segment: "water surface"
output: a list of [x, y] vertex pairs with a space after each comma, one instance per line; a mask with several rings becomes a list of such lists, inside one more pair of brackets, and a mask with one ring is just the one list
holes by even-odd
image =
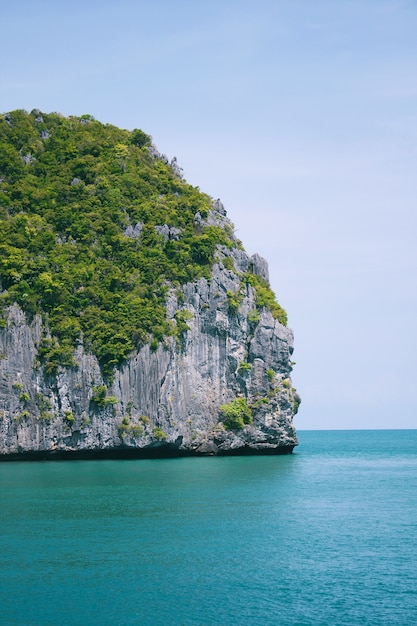
[[300, 431], [300, 445], [292, 455], [272, 457], [189, 458], [156, 460], [30, 462], [0, 464], [0, 623], [18, 625], [145, 624], [310, 625], [409, 625], [417, 622], [417, 431]]

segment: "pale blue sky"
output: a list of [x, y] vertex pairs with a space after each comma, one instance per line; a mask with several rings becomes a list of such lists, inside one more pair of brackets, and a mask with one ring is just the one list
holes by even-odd
[[4, 112], [18, 108], [60, 112], [65, 115], [89, 113], [101, 121], [131, 129], [138, 127], [151, 134], [160, 151], [177, 158], [187, 180], [212, 196], [221, 198], [248, 252], [260, 252], [269, 262], [272, 285], [288, 314], [296, 339], [294, 383], [304, 400], [296, 420], [297, 428], [417, 428], [416, 234], [417, 230], [417, 3], [413, 0], [179, 0], [61, 1], [1, 1], [1, 36], [0, 109]]

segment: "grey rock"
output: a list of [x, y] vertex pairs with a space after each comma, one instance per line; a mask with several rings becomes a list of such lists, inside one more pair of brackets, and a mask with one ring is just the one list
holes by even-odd
[[181, 233], [181, 229], [175, 227], [171, 227], [166, 224], [162, 225], [163, 226], [158, 225], [154, 226], [157, 233], [163, 236], [165, 241], [171, 240], [175, 240], [179, 239]]
[[161, 154], [160, 153], [154, 144], [152, 144], [148, 147], [148, 151], [150, 155], [151, 156], [155, 159], [159, 159], [161, 158]]
[[182, 180], [183, 178], [183, 169], [178, 165], [177, 158], [175, 157], [172, 158], [170, 165], [172, 170], [176, 177]]
[[25, 155], [22, 155], [21, 157], [22, 159], [26, 165], [27, 165], [35, 161], [35, 157], [31, 154], [29, 153]]
[[139, 239], [141, 233], [143, 228], [143, 222], [139, 222], [135, 225], [129, 225], [123, 232], [124, 236], [134, 239]]
[[253, 273], [259, 276], [265, 280], [269, 285], [269, 273], [268, 264], [266, 260], [258, 254], [256, 253], [251, 256], [250, 261], [252, 268]]
[[[177, 174], [176, 170], [178, 166], [177, 167], [176, 161], [176, 157], [174, 157], [170, 163], [168, 156], [164, 154], [159, 152], [159, 151], [153, 143], [148, 148], [149, 154], [155, 159], [162, 161], [165, 165], [170, 165], [176, 174]], [[182, 172], [181, 168], [178, 168], [179, 172], [179, 178], [182, 178]]]
[[[39, 361], [38, 350], [41, 339], [49, 331], [39, 315], [29, 321], [17, 305], [9, 306], [6, 328], [0, 328], [0, 458], [19, 458], [23, 454], [43, 453], [47, 454], [107, 451], [140, 451], [147, 454], [168, 451], [172, 454], [233, 454], [290, 452], [298, 442], [292, 419], [301, 400], [292, 387], [290, 376], [293, 332], [280, 324], [265, 308], [260, 312], [259, 320], [254, 323], [255, 293], [250, 284], [242, 288], [241, 275], [253, 261], [245, 252], [236, 248], [226, 252], [234, 259], [235, 271], [226, 270], [221, 261], [214, 264], [210, 280], [204, 278], [182, 286], [181, 299], [174, 288], [167, 295], [167, 316], [175, 324], [175, 314], [179, 308], [189, 311], [188, 328], [178, 340], [167, 337], [155, 352], [145, 345], [116, 370], [112, 382], [107, 384], [108, 403], [101, 407], [94, 404], [94, 388], [106, 384], [95, 356], [85, 350], [81, 340], [74, 351], [75, 367], [59, 367], [56, 375], [48, 375]], [[224, 427], [221, 407], [238, 396], [245, 397], [253, 412], [253, 421], [240, 430], [228, 430]], [[229, 309], [228, 292], [241, 293], [239, 309], [232, 314]], [[126, 236], [139, 237], [142, 224], [126, 228]], [[161, 234], [179, 235], [163, 224]], [[226, 251], [219, 246], [218, 254], [223, 258]]]
[[197, 233], [202, 233], [205, 223], [200, 213], [198, 212], [197, 212], [194, 217], [193, 225], [194, 227], [194, 231]]
[[216, 212], [224, 216], [226, 216], [226, 211], [224, 206], [220, 199], [217, 199], [213, 201], [213, 207]]

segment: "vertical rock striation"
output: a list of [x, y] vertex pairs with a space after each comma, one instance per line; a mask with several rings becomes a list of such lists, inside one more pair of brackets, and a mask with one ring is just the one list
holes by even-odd
[[[290, 452], [298, 442], [292, 421], [300, 400], [291, 383], [293, 332], [276, 319], [267, 308], [257, 306], [255, 288], [245, 280], [248, 270], [268, 281], [268, 267], [266, 261], [256, 254], [250, 257], [237, 245], [230, 249], [219, 245], [210, 279], [204, 278], [169, 291], [166, 313], [173, 323], [183, 320], [178, 338], [167, 338], [153, 350], [147, 344], [129, 357], [121, 367], [117, 368], [111, 381], [104, 379], [96, 356], [85, 351], [81, 340], [74, 351], [74, 367], [58, 367], [56, 374], [47, 374], [38, 358], [38, 348], [45, 331], [39, 314], [30, 324], [17, 304], [8, 309], [6, 326], [0, 330], [0, 454], [2, 459], [57, 455], [135, 453], [139, 456], [178, 454], [265, 454]], [[246, 422], [231, 428], [227, 421], [227, 410], [236, 398], [242, 398], [248, 413]], [[228, 221], [221, 203], [215, 204], [206, 222], [224, 226]]]

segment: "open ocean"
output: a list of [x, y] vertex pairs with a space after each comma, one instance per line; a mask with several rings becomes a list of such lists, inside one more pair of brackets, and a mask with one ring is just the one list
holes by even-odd
[[270, 457], [186, 458], [161, 460], [26, 462], [0, 464], [0, 623], [8, 626], [107, 625], [173, 625], [410, 626], [417, 624], [417, 430], [387, 431], [299, 431], [300, 444], [293, 455]]

